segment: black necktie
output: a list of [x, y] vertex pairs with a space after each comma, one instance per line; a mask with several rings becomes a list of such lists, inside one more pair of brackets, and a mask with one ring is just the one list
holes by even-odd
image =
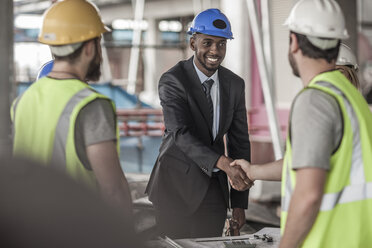
[[210, 92], [211, 90], [212, 84], [213, 86], [214, 81], [213, 79], [209, 79], [209, 80], [204, 81], [202, 85], [203, 87], [203, 89], [207, 99], [209, 109], [210, 117], [212, 121], [212, 129], [213, 127], [213, 114], [214, 112], [213, 103]]

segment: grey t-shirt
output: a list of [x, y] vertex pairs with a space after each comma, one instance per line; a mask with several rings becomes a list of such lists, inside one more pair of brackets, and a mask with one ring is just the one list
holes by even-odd
[[87, 104], [80, 112], [77, 117], [75, 125], [75, 141], [77, 154], [79, 158], [85, 167], [86, 168], [91, 170], [91, 166], [87, 157], [86, 150], [87, 146], [95, 144], [106, 141], [115, 140], [116, 142], [116, 119], [111, 102], [105, 99], [99, 99], [99, 98]]
[[330, 166], [330, 158], [333, 153], [338, 147], [342, 137], [343, 127], [343, 121], [341, 111], [336, 99], [332, 96], [320, 90], [314, 89], [307, 89], [296, 98], [292, 108], [291, 119], [291, 126], [292, 162], [293, 169], [297, 169], [307, 167], [315, 167], [329, 170]]

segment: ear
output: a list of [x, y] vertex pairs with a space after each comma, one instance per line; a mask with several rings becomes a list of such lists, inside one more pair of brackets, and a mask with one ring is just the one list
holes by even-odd
[[84, 54], [88, 57], [93, 57], [95, 52], [95, 40], [90, 40], [90, 41], [85, 43], [84, 46], [86, 46], [82, 49], [84, 49]]
[[297, 52], [299, 49], [298, 41], [296, 35], [292, 33], [290, 35], [290, 41], [291, 39], [289, 50], [290, 48], [290, 52], [293, 53]]
[[194, 36], [191, 36], [190, 39], [190, 46], [191, 50], [195, 51], [196, 49], [196, 43], [195, 45], [196, 41], [196, 40]]

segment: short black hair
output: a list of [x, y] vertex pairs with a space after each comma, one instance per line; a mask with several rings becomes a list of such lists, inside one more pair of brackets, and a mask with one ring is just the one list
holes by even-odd
[[[291, 30], [290, 34], [294, 34], [296, 37], [298, 41], [299, 47], [304, 55], [310, 58], [317, 59], [325, 59], [329, 64], [333, 61], [337, 60], [338, 55], [340, 46], [341, 40], [339, 40], [337, 46], [329, 49], [323, 50], [313, 45], [306, 36], [292, 31]], [[292, 41], [290, 37], [290, 39], [290, 44]], [[320, 38], [323, 39], [327, 39], [325, 38]]]

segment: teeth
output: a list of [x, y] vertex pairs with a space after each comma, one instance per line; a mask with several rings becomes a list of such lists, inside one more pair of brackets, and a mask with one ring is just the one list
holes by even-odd
[[209, 61], [216, 62], [218, 60], [215, 58], [208, 58]]

